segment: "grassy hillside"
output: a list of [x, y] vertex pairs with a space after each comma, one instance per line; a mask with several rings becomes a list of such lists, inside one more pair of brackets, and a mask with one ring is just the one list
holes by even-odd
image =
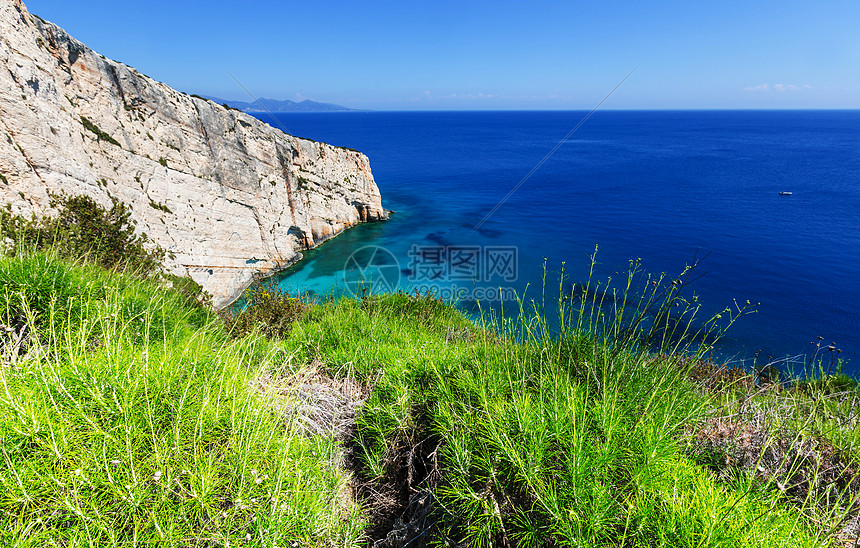
[[4, 325], [0, 402], [0, 546], [104, 546], [127, 545], [192, 546], [261, 545], [351, 545], [361, 536], [363, 521], [348, 493], [347, 476], [339, 465], [341, 451], [331, 437], [306, 434], [259, 393], [257, 382], [263, 372], [289, 377], [299, 371], [284, 346], [254, 335], [231, 341], [217, 315], [189, 303], [183, 295], [130, 275], [111, 273], [94, 266], [78, 266], [44, 253], [5, 256], [0, 261], [0, 316]]
[[0, 451], [0, 546], [360, 546], [387, 537], [379, 546], [850, 546], [857, 537], [860, 393], [853, 381], [839, 376], [789, 383], [708, 364], [684, 327], [696, 308], [671, 289], [673, 280], [656, 280], [644, 299], [602, 301], [592, 286], [563, 300], [558, 320], [528, 313], [502, 328], [474, 324], [451, 307], [425, 296], [390, 295], [309, 305], [261, 289], [252, 297], [261, 306], [226, 320], [162, 281], [60, 258], [51, 251], [16, 251], [0, 256]]

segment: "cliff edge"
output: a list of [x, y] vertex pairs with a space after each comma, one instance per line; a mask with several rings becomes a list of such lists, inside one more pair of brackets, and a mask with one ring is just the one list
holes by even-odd
[[301, 258], [301, 252], [358, 223], [387, 218], [367, 157], [359, 152], [290, 136], [244, 113], [222, 107], [209, 100], [188, 96], [148, 77], [130, 67], [97, 54], [53, 24], [31, 15], [20, 0], [0, 0], [0, 204], [10, 204], [14, 213], [49, 213], [49, 193], [87, 194], [106, 207], [115, 199], [127, 203], [137, 228], [168, 251], [168, 269], [180, 275], [188, 274], [212, 295], [215, 306], [226, 305], [255, 278], [279, 270]]

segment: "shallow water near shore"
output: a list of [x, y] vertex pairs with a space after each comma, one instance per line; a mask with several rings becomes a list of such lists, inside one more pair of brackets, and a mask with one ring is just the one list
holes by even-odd
[[[647, 272], [676, 275], [695, 259], [705, 257], [692, 288], [708, 313], [745, 300], [760, 303], [756, 313], [737, 322], [720, 346], [721, 356], [780, 358], [810, 353], [810, 341], [836, 344], [847, 361], [846, 371], [857, 375], [860, 335], [860, 177], [860, 111], [607, 111], [596, 113], [506, 201], [507, 195], [582, 118], [585, 112], [366, 112], [276, 114], [260, 118], [297, 135], [360, 150], [368, 155], [386, 207], [397, 212], [389, 222], [357, 227], [309, 252], [306, 259], [277, 278], [282, 288], [325, 295], [361, 291], [355, 283], [358, 268], [370, 266], [381, 286], [404, 289], [430, 287], [461, 298], [461, 307], [475, 311], [471, 297], [506, 298], [509, 290], [539, 299], [545, 257], [548, 261], [548, 285], [555, 287], [562, 261], [571, 283], [586, 281], [591, 253], [598, 244], [596, 278], [622, 274], [631, 258], [640, 258]], [[477, 226], [502, 200], [502, 204], [481, 226]], [[479, 267], [469, 277], [467, 267]]]

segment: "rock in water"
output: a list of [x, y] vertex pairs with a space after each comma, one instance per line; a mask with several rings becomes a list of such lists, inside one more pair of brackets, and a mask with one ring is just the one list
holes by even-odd
[[255, 278], [279, 270], [301, 258], [301, 252], [357, 223], [385, 219], [386, 214], [366, 156], [359, 152], [290, 136], [244, 113], [222, 107], [209, 100], [185, 95], [130, 68], [96, 53], [53, 24], [30, 14], [21, 0], [0, 0], [0, 175], [0, 205], [11, 204], [14, 214], [49, 213], [49, 193], [87, 194], [106, 207], [115, 199], [127, 203], [138, 228], [170, 253], [167, 268], [177, 274], [188, 274], [210, 293], [216, 306], [226, 305]]

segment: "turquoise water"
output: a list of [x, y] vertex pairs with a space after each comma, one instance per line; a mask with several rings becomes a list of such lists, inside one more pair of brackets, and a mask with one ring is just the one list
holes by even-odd
[[[860, 111], [609, 111], [597, 113], [476, 230], [476, 226], [585, 115], [581, 112], [407, 112], [279, 114], [277, 122], [293, 134], [361, 150], [368, 155], [386, 207], [397, 212], [389, 222], [358, 227], [321, 246], [278, 280], [284, 288], [322, 295], [355, 291], [356, 264], [372, 263], [370, 270], [387, 285], [406, 289], [417, 286], [448, 290], [457, 287], [465, 309], [475, 310], [471, 296], [501, 288], [538, 297], [544, 257], [554, 275], [563, 261], [573, 282], [587, 278], [590, 253], [599, 245], [597, 275], [607, 277], [626, 268], [630, 258], [640, 258], [648, 272], [677, 274], [696, 257], [705, 257], [692, 289], [710, 313], [738, 301], [760, 302], [756, 315], [745, 317], [731, 330], [722, 347], [723, 355], [784, 357], [808, 353], [811, 341], [835, 342], [855, 372], [860, 340], [860, 289]], [[515, 276], [501, 271], [453, 280], [453, 255], [477, 248], [478, 260], [488, 262], [488, 248], [515, 249]], [[441, 249], [451, 251], [452, 257], [439, 262], [436, 274], [427, 256]]]

